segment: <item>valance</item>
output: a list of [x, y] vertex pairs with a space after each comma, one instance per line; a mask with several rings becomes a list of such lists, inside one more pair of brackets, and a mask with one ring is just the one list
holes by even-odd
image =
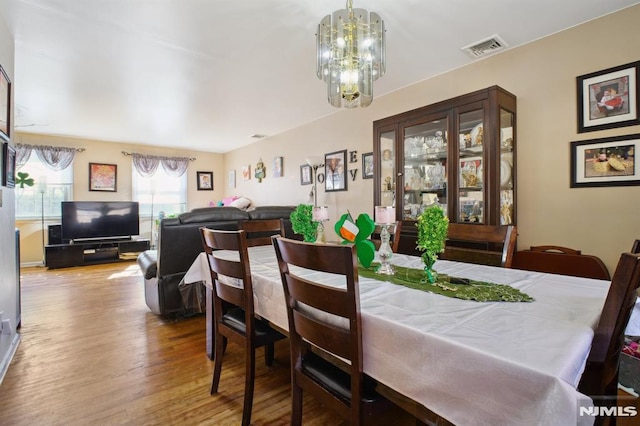
[[83, 148], [60, 147], [23, 144], [16, 144], [16, 168], [19, 169], [28, 161], [31, 155], [32, 151], [35, 151], [39, 158], [45, 165], [53, 170], [60, 171], [65, 169], [73, 162], [76, 153], [84, 151]]
[[130, 153], [122, 151], [123, 154], [132, 156], [132, 161], [135, 169], [141, 176], [147, 178], [154, 175], [159, 165], [162, 164], [163, 168], [168, 175], [178, 177], [182, 176], [187, 169], [189, 161], [195, 160], [195, 158], [179, 157], [171, 157]]

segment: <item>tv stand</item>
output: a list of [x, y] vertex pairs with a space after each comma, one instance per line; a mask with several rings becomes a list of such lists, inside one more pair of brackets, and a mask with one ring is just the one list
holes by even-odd
[[135, 260], [138, 254], [150, 248], [150, 240], [142, 239], [135, 240], [129, 239], [123, 240], [104, 240], [75, 242], [72, 244], [63, 244], [49, 245], [45, 246], [45, 266], [51, 269], [67, 267]]

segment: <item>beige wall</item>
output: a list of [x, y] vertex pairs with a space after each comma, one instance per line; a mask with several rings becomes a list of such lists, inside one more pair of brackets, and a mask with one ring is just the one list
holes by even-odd
[[[352, 166], [359, 168], [355, 182], [349, 181], [348, 191], [325, 194], [320, 188], [319, 203], [331, 206], [333, 222], [348, 209], [355, 214], [362, 212], [373, 213], [373, 180], [361, 180], [361, 153], [373, 150], [372, 122], [384, 117], [497, 84], [518, 96], [517, 226], [519, 250], [533, 245], [552, 244], [572, 247], [602, 258], [612, 273], [620, 253], [630, 249], [633, 239], [640, 238], [640, 222], [637, 211], [640, 207], [640, 187], [569, 188], [569, 142], [640, 132], [640, 126], [577, 134], [576, 76], [635, 61], [640, 43], [640, 5], [486, 59], [385, 96], [377, 97], [369, 108], [341, 111], [317, 121], [226, 154], [224, 168], [238, 172], [236, 189], [225, 189], [227, 195], [245, 195], [257, 204], [295, 204], [308, 201], [309, 186], [299, 185], [299, 167], [308, 155], [320, 155], [342, 149], [358, 151], [358, 163]], [[260, 184], [254, 178], [244, 182], [239, 174], [242, 165], [251, 164], [253, 170], [260, 157], [269, 168], [274, 156], [284, 156], [284, 178], [269, 177]], [[388, 73], [403, 72], [388, 64]]]
[[[20, 133], [16, 141], [21, 143], [30, 144], [85, 148], [84, 152], [78, 152], [73, 164], [74, 183], [73, 199], [79, 201], [112, 201], [132, 199], [132, 168], [131, 157], [123, 155], [122, 151], [165, 156], [184, 156], [197, 159], [190, 163], [187, 172], [188, 179], [187, 210], [208, 206], [211, 201], [215, 202], [223, 198], [224, 187], [223, 182], [223, 155], [180, 149], [168, 149], [142, 145], [119, 143]], [[16, 225], [21, 231], [21, 263], [24, 265], [41, 263], [43, 258], [42, 245], [42, 233], [41, 219], [25, 221], [16, 221]], [[90, 162], [117, 164], [117, 192], [104, 192], [88, 191], [88, 166]], [[198, 191], [196, 183], [196, 171], [214, 171], [214, 191]], [[141, 238], [150, 238], [151, 224], [148, 216], [140, 219]], [[47, 239], [46, 226], [60, 223], [60, 218], [47, 218], [45, 224], [45, 244]]]

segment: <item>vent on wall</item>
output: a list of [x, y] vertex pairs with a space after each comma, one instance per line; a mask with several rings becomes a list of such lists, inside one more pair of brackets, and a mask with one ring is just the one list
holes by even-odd
[[494, 35], [488, 38], [474, 43], [465, 47], [461, 48], [467, 55], [475, 59], [493, 54], [497, 52], [505, 49], [508, 45], [499, 35]]

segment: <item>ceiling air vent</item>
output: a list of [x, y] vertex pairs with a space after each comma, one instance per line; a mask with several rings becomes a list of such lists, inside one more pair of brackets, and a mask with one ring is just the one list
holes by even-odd
[[508, 45], [499, 35], [494, 35], [488, 38], [464, 47], [461, 49], [469, 56], [473, 58], [479, 58], [493, 54], [497, 52], [505, 49]]

